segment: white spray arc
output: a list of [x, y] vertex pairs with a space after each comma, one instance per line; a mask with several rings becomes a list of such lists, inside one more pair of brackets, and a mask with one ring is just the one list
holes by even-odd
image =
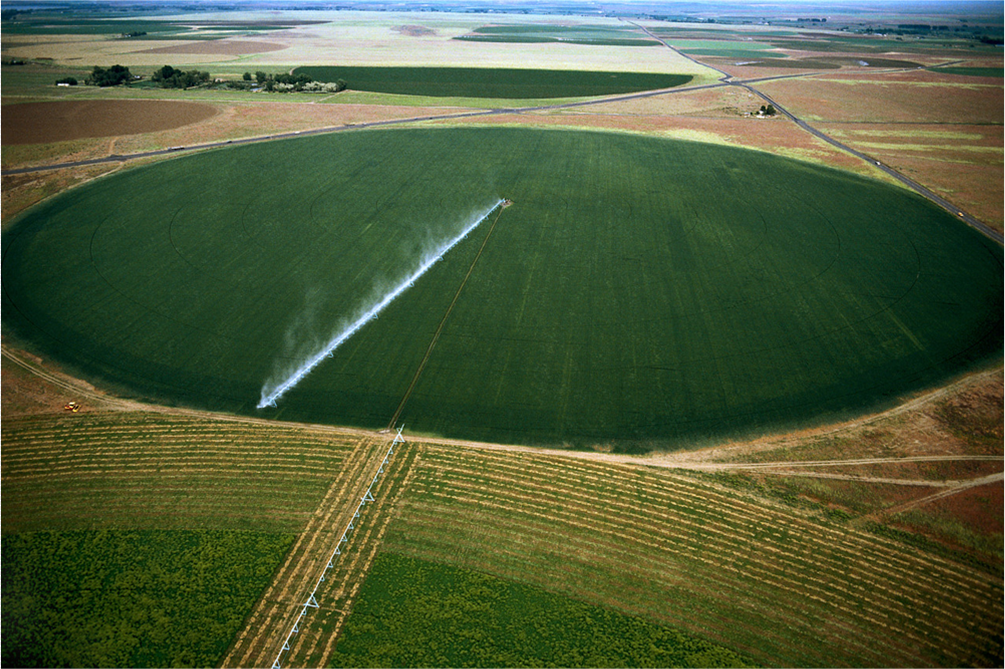
[[307, 375], [324, 359], [331, 356], [332, 352], [359, 330], [368, 322], [372, 320], [397, 297], [406, 290], [448, 252], [461, 241], [493, 212], [506, 202], [501, 198], [460, 233], [440, 246], [423, 262], [421, 266], [382, 297], [371, 307], [357, 319], [331, 338], [325, 346], [310, 357], [284, 380], [273, 386], [267, 384], [263, 387], [260, 401], [256, 408], [275, 407], [278, 399]]

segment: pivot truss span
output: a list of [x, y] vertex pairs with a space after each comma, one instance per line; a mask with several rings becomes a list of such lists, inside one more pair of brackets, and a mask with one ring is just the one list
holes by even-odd
[[322, 349], [308, 359], [286, 379], [273, 387], [267, 385], [263, 387], [260, 401], [256, 408], [275, 407], [278, 399], [287, 391], [293, 387], [320, 363], [324, 358], [332, 356], [332, 352], [370, 321], [377, 317], [380, 312], [424, 274], [449, 251], [461, 241], [494, 211], [505, 204], [505, 200], [500, 199], [490, 208], [478, 217], [459, 234], [436, 249], [421, 266], [386, 294], [355, 321], [333, 337]]
[[283, 653], [291, 649], [290, 639], [300, 631], [300, 624], [309, 608], [319, 608], [316, 595], [328, 571], [334, 568], [334, 562], [337, 556], [341, 555], [343, 545], [347, 543], [350, 532], [355, 528], [355, 523], [360, 517], [360, 512], [366, 503], [375, 501], [372, 492], [373, 487], [384, 470], [394, 452], [394, 447], [405, 442], [401, 433], [404, 426], [397, 428], [397, 433], [384, 457], [381, 465], [371, 481], [366, 492], [361, 498], [354, 512], [319, 577], [307, 600], [302, 606], [301, 610], [286, 638], [273, 664], [271, 669], [281, 669], [280, 661]]

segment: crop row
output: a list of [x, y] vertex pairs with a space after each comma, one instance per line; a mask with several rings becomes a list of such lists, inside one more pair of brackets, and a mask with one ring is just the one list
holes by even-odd
[[742, 651], [770, 664], [949, 664], [993, 662], [1000, 633], [1002, 583], [996, 579], [958, 564], [841, 526], [828, 524], [764, 499], [721, 489], [703, 480], [662, 471], [566, 460], [552, 456], [476, 453], [429, 447], [424, 453], [398, 519], [387, 536], [387, 545], [395, 550], [537, 584], [688, 630]]
[[6, 494], [2, 514], [5, 531], [28, 531], [34, 529], [76, 529], [119, 526], [249, 528], [299, 531], [350, 454], [361, 445], [360, 438], [281, 427], [262, 430], [258, 426], [142, 413], [126, 413], [7, 420], [2, 425], [3, 486]]
[[[763, 501], [752, 503], [728, 490], [694, 479], [681, 482], [679, 476], [647, 468], [636, 468], [631, 488], [615, 487], [605, 466], [588, 463], [570, 463], [566, 457], [542, 456], [525, 461], [512, 457], [485, 454], [491, 463], [492, 472], [505, 475], [514, 471], [525, 471], [532, 478], [535, 473], [549, 481], [560, 481], [570, 488], [598, 488], [610, 493], [617, 492], [621, 500], [633, 499], [642, 504], [655, 499], [661, 508], [669, 503], [679, 513], [704, 517], [707, 513], [706, 507], [716, 507], [716, 522], [736, 528], [738, 524], [749, 525], [751, 516], [756, 516]], [[848, 556], [865, 556], [892, 577], [905, 568], [917, 578], [929, 583], [934, 579], [918, 570], [919, 564], [911, 555], [904, 555], [896, 551], [898, 545], [888, 541], [877, 541], [876, 537], [860, 533], [848, 528], [835, 529], [794, 514], [786, 514], [770, 518], [758, 518], [752, 526], [777, 537], [785, 536], [791, 540], [790, 528], [801, 532], [810, 527], [812, 534], [824, 536]], [[986, 578], [972, 576], [964, 572], [949, 571], [938, 575], [937, 580], [950, 583], [968, 597], [984, 592]], [[463, 470], [465, 465], [457, 460], [456, 454], [442, 456], [454, 458], [453, 472]], [[667, 490], [673, 490], [674, 500], [665, 499]], [[532, 489], [540, 489], [540, 483], [530, 483]], [[749, 539], [754, 539], [754, 531], [748, 530]], [[645, 523], [651, 516], [640, 515]], [[938, 558], [927, 556], [926, 563]]]

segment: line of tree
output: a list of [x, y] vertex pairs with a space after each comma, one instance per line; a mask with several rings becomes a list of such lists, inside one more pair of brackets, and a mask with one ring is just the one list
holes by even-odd
[[210, 73], [206, 71], [191, 70], [186, 72], [168, 65], [166, 65], [155, 71], [152, 76], [152, 80], [164, 88], [188, 88], [208, 83], [210, 80]]
[[101, 87], [115, 86], [127, 83], [134, 78], [127, 67], [116, 64], [106, 69], [96, 65], [91, 73], [84, 82], [88, 85], [95, 85]]

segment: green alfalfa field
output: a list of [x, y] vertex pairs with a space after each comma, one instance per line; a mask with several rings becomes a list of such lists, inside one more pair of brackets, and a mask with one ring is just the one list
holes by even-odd
[[[305, 66], [294, 69], [294, 74], [305, 74], [318, 81], [329, 82], [344, 81], [350, 90], [392, 94], [437, 97], [515, 100], [567, 98], [613, 95], [672, 88], [686, 84], [692, 80], [691, 75], [661, 73], [490, 68], [355, 66]], [[621, 40], [633, 44], [659, 44], [655, 42]]]
[[[858, 176], [753, 151], [625, 134], [504, 128], [443, 128], [351, 132], [212, 151], [134, 169], [68, 192], [24, 214], [3, 238], [3, 319], [8, 331], [87, 376], [160, 401], [290, 420], [384, 427], [395, 414], [410, 430], [492, 441], [581, 446], [609, 443], [624, 450], [670, 448], [827, 420], [891, 403], [898, 397], [1000, 356], [1002, 343], [1002, 249], [915, 195]], [[420, 263], [431, 250], [489, 209], [500, 198], [510, 199], [425, 274], [269, 409], [257, 409], [266, 382], [281, 380]]]

